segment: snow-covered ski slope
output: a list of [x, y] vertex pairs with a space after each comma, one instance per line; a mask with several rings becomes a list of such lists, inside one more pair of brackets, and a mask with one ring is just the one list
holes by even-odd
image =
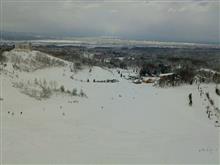
[[[25, 164], [52, 164], [56, 163], [60, 164], [75, 163], [115, 163], [150, 164], [154, 163], [165, 164], [189, 163], [208, 164], [219, 164], [219, 128], [215, 127], [217, 118], [214, 113], [210, 120], [206, 113], [206, 106], [210, 106], [205, 94], [200, 94], [197, 85], [188, 85], [172, 88], [160, 88], [152, 86], [152, 84], [134, 84], [127, 80], [120, 77], [115, 68], [110, 70], [98, 67], [93, 67], [90, 73], [90, 68], [86, 68], [76, 73], [70, 72], [69, 65], [61, 66], [49, 67], [31, 72], [26, 72], [14, 70], [9, 60], [7, 67], [1, 73], [1, 78], [2, 84], [1, 91], [3, 100], [0, 101], [2, 107], [1, 112], [1, 119], [2, 161], [7, 164], [16, 163]], [[67, 89], [71, 90], [75, 88], [79, 91], [81, 88], [89, 98], [84, 98], [76, 96], [70, 96], [63, 94], [53, 94], [49, 99], [37, 100], [21, 93], [19, 89], [13, 87], [11, 82], [20, 81], [34, 81], [35, 78], [50, 81], [57, 81], [59, 85], [63, 85]], [[210, 96], [213, 100], [216, 107], [219, 107], [219, 97], [215, 93], [215, 84], [201, 84], [200, 87], [204, 93], [209, 92]], [[99, 80], [114, 79], [120, 80], [114, 83], [94, 83], [93, 79]], [[193, 101], [191, 108], [188, 103], [188, 93], [192, 93]]]

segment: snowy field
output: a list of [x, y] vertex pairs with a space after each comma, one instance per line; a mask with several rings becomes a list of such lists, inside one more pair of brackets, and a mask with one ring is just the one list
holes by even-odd
[[[3, 143], [1, 147], [3, 163], [12, 164], [10, 163], [30, 164], [43, 163], [50, 164], [79, 163], [131, 163], [136, 164], [141, 163], [145, 164], [149, 163], [170, 164], [185, 163], [212, 164], [219, 164], [219, 138], [220, 128], [216, 125], [219, 120], [213, 110], [213, 115], [210, 120], [206, 113], [206, 107], [210, 104], [206, 98], [205, 94], [200, 94], [197, 85], [188, 85], [172, 88], [163, 88], [155, 87], [151, 84], [133, 84], [132, 82], [120, 77], [116, 69], [109, 70], [98, 67], [93, 67], [89, 73], [90, 68], [86, 68], [76, 73], [71, 72], [68, 65], [60, 67], [56, 66], [36, 70], [32, 72], [15, 71], [9, 62], [7, 67], [1, 73], [1, 81], [2, 85], [0, 89], [2, 94], [1, 107], [1, 139]], [[70, 96], [65, 94], [55, 93], [48, 99], [38, 100], [22, 93], [18, 88], [13, 87], [13, 82], [18, 81], [34, 81], [35, 78], [50, 81], [57, 81], [58, 86], [62, 85], [67, 89], [71, 90], [75, 88], [79, 91], [82, 89], [88, 97]], [[200, 86], [204, 93], [209, 92], [210, 96], [213, 100], [216, 107], [220, 107], [220, 97], [215, 94], [215, 84], [201, 84]], [[99, 80], [114, 79], [120, 80], [114, 83], [94, 83], [93, 79]], [[193, 105], [190, 107], [188, 103], [188, 94], [192, 92], [193, 100]]]

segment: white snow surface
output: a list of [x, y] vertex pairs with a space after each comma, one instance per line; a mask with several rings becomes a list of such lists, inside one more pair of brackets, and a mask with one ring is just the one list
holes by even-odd
[[[2, 85], [0, 89], [2, 94], [1, 109], [1, 136], [2, 146], [0, 146], [2, 154], [2, 162], [6, 164], [16, 163], [25, 164], [43, 164], [92, 163], [115, 163], [150, 164], [154, 163], [165, 164], [189, 163], [208, 164], [219, 164], [219, 128], [215, 127], [217, 118], [213, 116], [209, 120], [206, 113], [206, 106], [210, 104], [205, 99], [205, 93], [201, 97], [196, 85], [185, 85], [173, 88], [160, 88], [154, 87], [150, 84], [134, 84], [127, 80], [120, 77], [116, 69], [110, 70], [98, 67], [93, 67], [91, 73], [88, 67], [77, 73], [70, 72], [69, 66], [47, 68], [30, 72], [26, 72], [12, 71], [11, 67], [7, 66], [6, 70], [0, 71]], [[87, 94], [88, 98], [83, 98], [74, 96], [58, 95], [53, 95], [48, 99], [40, 101], [23, 94], [16, 88], [12, 87], [12, 82], [20, 80], [33, 80], [36, 78], [57, 81], [59, 85], [64, 85], [66, 89], [72, 90], [73, 88], [82, 89]], [[215, 93], [215, 84], [201, 84], [200, 86], [204, 92], [209, 92], [212, 99], [214, 100], [216, 107], [220, 107], [220, 98]], [[114, 79], [119, 79], [118, 83], [92, 83], [93, 79], [99, 80]], [[192, 108], [188, 104], [188, 94], [192, 92], [193, 102]], [[86, 82], [87, 78], [92, 81]], [[69, 78], [73, 75], [74, 79]]]

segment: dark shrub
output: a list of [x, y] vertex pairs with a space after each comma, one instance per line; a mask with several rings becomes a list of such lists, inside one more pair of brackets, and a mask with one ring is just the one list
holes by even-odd
[[84, 93], [82, 89], [81, 88], [79, 95], [81, 97], [86, 97], [88, 96]]
[[217, 95], [219, 95], [220, 97], [220, 88], [219, 90], [216, 86], [216, 90], [215, 90]]
[[73, 96], [77, 96], [77, 89], [75, 89], [77, 88], [73, 89], [72, 94]]
[[60, 87], [60, 91], [62, 92], [65, 92], [65, 89], [63, 85]]

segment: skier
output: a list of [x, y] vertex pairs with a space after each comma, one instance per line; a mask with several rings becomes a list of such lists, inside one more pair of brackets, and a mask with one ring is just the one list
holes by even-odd
[[191, 107], [192, 103], [192, 93], [190, 93], [188, 97], [189, 97], [189, 104]]

